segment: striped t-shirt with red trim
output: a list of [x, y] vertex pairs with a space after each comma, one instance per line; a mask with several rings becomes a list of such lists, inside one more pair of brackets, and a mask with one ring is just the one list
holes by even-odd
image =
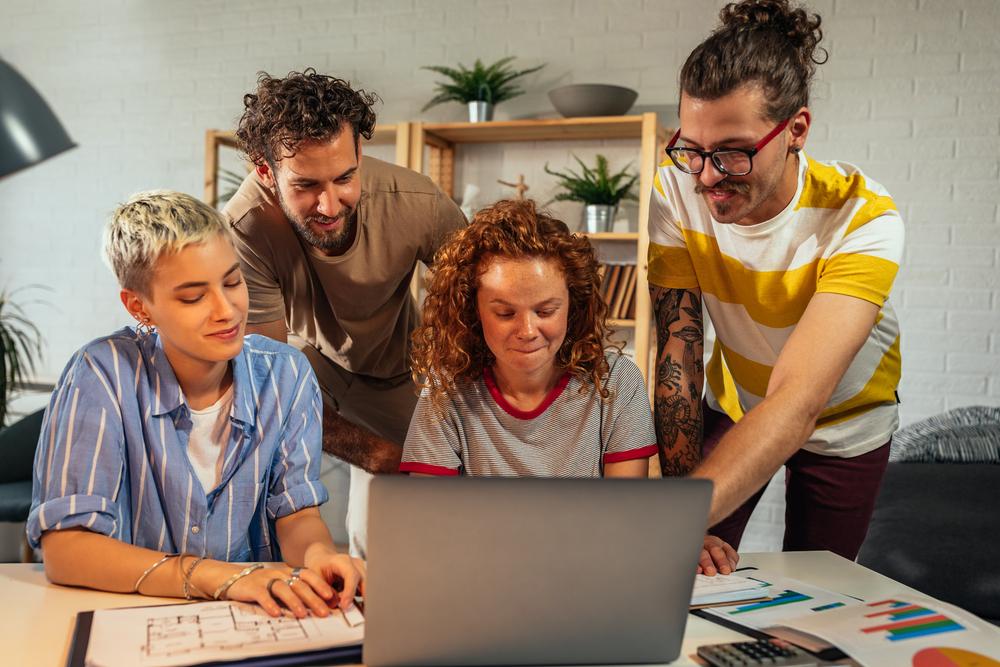
[[426, 391], [420, 397], [406, 438], [400, 471], [440, 475], [543, 477], [600, 477], [603, 464], [649, 457], [657, 453], [656, 439], [647, 392], [639, 369], [629, 358], [613, 352], [608, 354], [610, 372], [605, 383], [613, 397], [604, 403], [590, 384], [568, 374], [564, 375], [538, 407], [529, 412], [516, 409], [507, 402], [497, 388], [491, 371], [487, 368], [481, 379], [460, 385], [455, 395], [446, 401], [440, 413], [433, 407]]

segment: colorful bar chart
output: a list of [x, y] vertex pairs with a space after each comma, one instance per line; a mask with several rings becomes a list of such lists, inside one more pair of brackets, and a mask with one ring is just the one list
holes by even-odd
[[741, 606], [727, 612], [728, 614], [733, 615], [758, 611], [789, 604], [810, 600], [813, 597], [791, 590], [786, 590], [778, 595], [768, 600]]
[[874, 608], [889, 607], [866, 615], [865, 617], [879, 620], [879, 624], [862, 628], [861, 632], [868, 634], [883, 633], [886, 640], [893, 642], [964, 630], [963, 626], [947, 616], [933, 609], [919, 605], [889, 600], [868, 605]]

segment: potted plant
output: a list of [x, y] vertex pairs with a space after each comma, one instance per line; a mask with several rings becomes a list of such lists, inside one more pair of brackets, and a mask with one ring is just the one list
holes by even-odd
[[5, 424], [9, 400], [15, 387], [21, 384], [34, 371], [35, 363], [41, 354], [41, 332], [31, 321], [27, 319], [21, 306], [10, 299], [13, 294], [5, 290], [0, 293], [0, 428]]
[[515, 70], [510, 66], [515, 57], [509, 56], [499, 60], [488, 66], [484, 66], [481, 60], [477, 59], [471, 69], [459, 64], [457, 68], [442, 66], [426, 66], [422, 68], [442, 74], [451, 81], [438, 81], [435, 90], [437, 94], [423, 107], [422, 112], [444, 102], [454, 101], [468, 104], [471, 123], [492, 120], [494, 105], [523, 94], [524, 90], [517, 87], [514, 83], [516, 79], [537, 71], [545, 64], [519, 71]]
[[227, 186], [225, 191], [218, 195], [214, 205], [219, 208], [224, 207], [235, 195], [245, 179], [245, 174], [243, 175], [228, 169], [220, 167], [218, 171], [219, 177], [218, 182]]
[[628, 172], [631, 163], [615, 174], [610, 174], [608, 161], [605, 156], [597, 154], [595, 168], [589, 167], [575, 155], [573, 156], [582, 169], [580, 174], [568, 168], [564, 171], [551, 170], [547, 163], [544, 168], [545, 172], [558, 178], [558, 185], [563, 191], [556, 194], [551, 201], [576, 201], [584, 204], [584, 229], [589, 233], [605, 232], [610, 231], [620, 202], [624, 200], [636, 201], [638, 197], [631, 191], [639, 176]]

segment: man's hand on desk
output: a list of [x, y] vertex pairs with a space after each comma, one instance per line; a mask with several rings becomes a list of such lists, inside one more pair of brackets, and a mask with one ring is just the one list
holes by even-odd
[[730, 574], [734, 571], [739, 560], [739, 554], [727, 543], [714, 535], [705, 535], [701, 555], [698, 566], [697, 573], [712, 576], [718, 573], [725, 574]]

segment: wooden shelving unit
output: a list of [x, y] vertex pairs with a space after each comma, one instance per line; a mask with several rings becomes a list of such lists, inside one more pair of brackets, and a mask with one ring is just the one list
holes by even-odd
[[[234, 131], [210, 129], [205, 133], [205, 156], [204, 201], [214, 206], [218, 197], [218, 175], [220, 150], [225, 147], [238, 151], [238, 144]], [[364, 143], [372, 145], [395, 145], [394, 163], [400, 166], [409, 166], [410, 136], [410, 123], [404, 123], [377, 125], [372, 139]]]
[[649, 198], [658, 153], [665, 145], [669, 136], [668, 131], [658, 123], [655, 112], [641, 115], [606, 117], [507, 121], [476, 123], [434, 123], [412, 122], [410, 128], [409, 168], [429, 175], [450, 197], [455, 195], [454, 177], [456, 150], [461, 144], [550, 141], [601, 140], [637, 140], [639, 145], [639, 159], [637, 163], [640, 175], [638, 187], [639, 209], [637, 232], [587, 234], [594, 243], [635, 243], [635, 257], [638, 273], [635, 298], [636, 315], [634, 320], [613, 320], [609, 323], [616, 328], [635, 328], [635, 361], [648, 379], [651, 368], [651, 308], [647, 284], [647, 267]]
[[583, 234], [593, 241], [623, 241], [634, 242], [639, 240], [639, 232], [602, 232], [600, 233], [585, 233]]

